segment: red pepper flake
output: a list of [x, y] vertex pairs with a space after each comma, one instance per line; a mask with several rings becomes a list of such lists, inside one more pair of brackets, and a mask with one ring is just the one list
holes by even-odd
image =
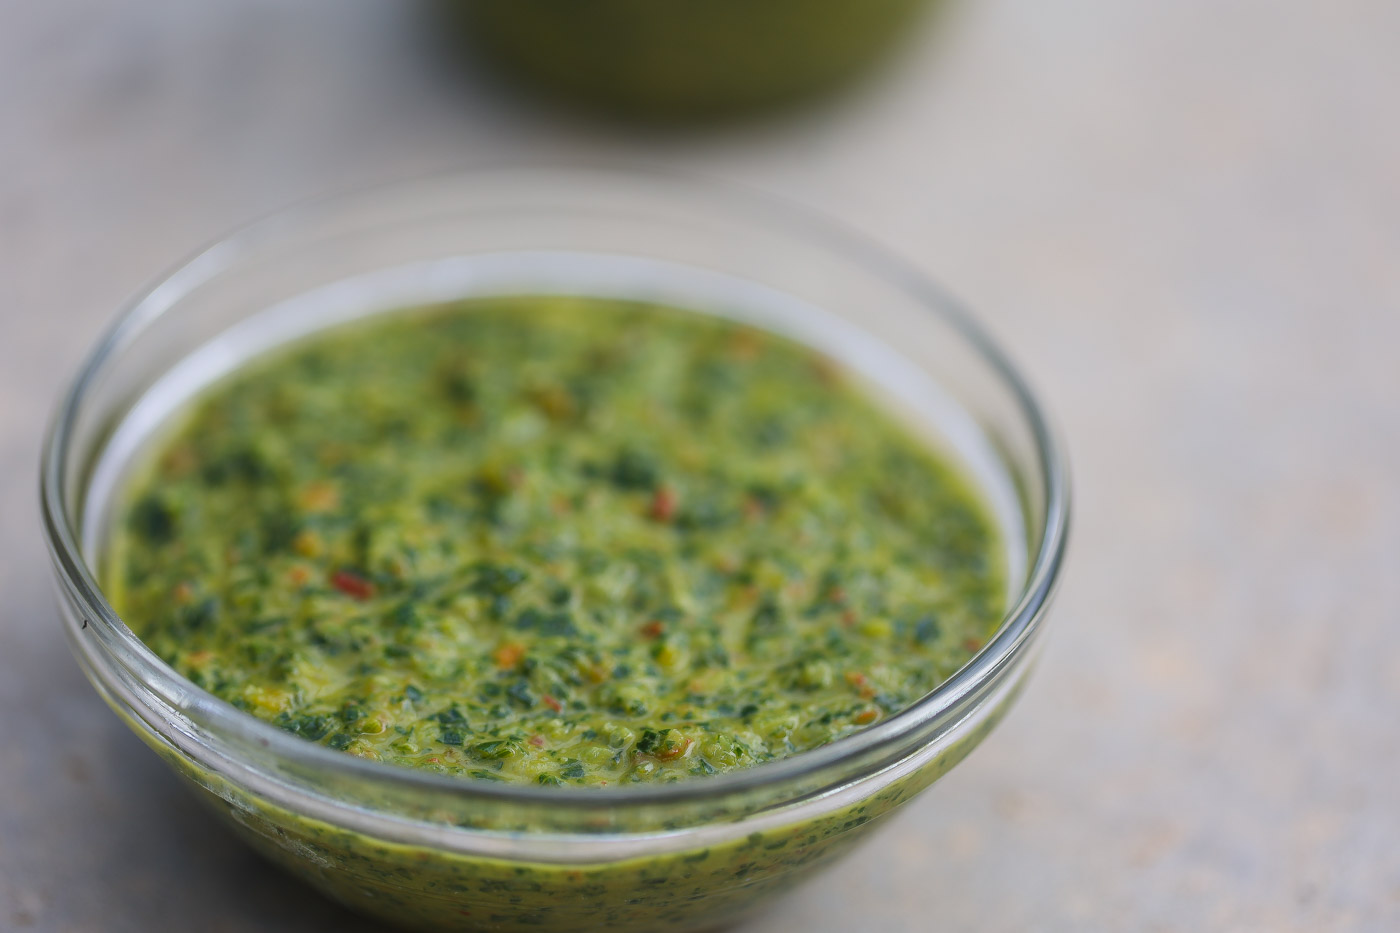
[[529, 737], [528, 741], [530, 745], [537, 747], [543, 747], [545, 743], [545, 739], [542, 735], [536, 734]]
[[439, 758], [436, 756], [431, 756], [426, 759], [426, 762], [431, 763], [439, 763]]
[[977, 652], [982, 648], [983, 644], [982, 638], [970, 637], [964, 640], [963, 644], [963, 648], [970, 652]]
[[868, 678], [863, 673], [857, 672], [847, 672], [845, 679], [852, 687], [856, 688], [860, 696], [867, 698], [874, 696], [875, 690], [869, 683]]
[[653, 520], [660, 522], [670, 522], [676, 513], [678, 502], [676, 495], [668, 486], [658, 486], [655, 492], [648, 513]]
[[879, 717], [879, 712], [873, 709], [867, 709], [856, 715], [853, 721], [859, 725], [867, 725], [874, 722]]
[[855, 624], [857, 617], [854, 610], [847, 609], [842, 613], [841, 618], [843, 625], [849, 628]]
[[660, 637], [664, 631], [664, 624], [659, 620], [653, 620], [641, 626], [640, 631], [644, 638], [653, 639]]
[[362, 601], [371, 598], [374, 594], [374, 588], [373, 584], [354, 573], [344, 570], [338, 570], [331, 576], [331, 584], [337, 589], [354, 599]]
[[659, 760], [668, 761], [683, 757], [687, 754], [694, 744], [694, 740], [686, 736], [682, 742], [674, 744], [669, 744], [652, 755]]
[[562, 705], [560, 701], [548, 694], [544, 694], [541, 699], [544, 704], [556, 713], [562, 711]]

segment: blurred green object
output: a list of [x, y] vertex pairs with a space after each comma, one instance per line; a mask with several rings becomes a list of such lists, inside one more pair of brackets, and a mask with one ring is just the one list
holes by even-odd
[[558, 97], [634, 116], [663, 119], [718, 116], [776, 105], [832, 89], [869, 67], [898, 42], [932, 0], [439, 0], [467, 31], [468, 39], [499, 68]]

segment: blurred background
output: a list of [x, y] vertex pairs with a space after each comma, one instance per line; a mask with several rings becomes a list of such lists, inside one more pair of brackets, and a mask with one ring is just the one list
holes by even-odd
[[[35, 501], [39, 434], [59, 388], [123, 300], [200, 244], [287, 201], [370, 182], [479, 163], [613, 161], [678, 167], [784, 194], [843, 218], [912, 260], [974, 306], [1042, 392], [1069, 439], [1078, 500], [1070, 564], [1041, 666], [1024, 701], [974, 756], [908, 809], [861, 853], [744, 926], [743, 930], [1396, 930], [1400, 922], [1400, 340], [1400, 8], [1393, 0], [1064, 0], [948, 0], [930, 17], [888, 0], [871, 19], [824, 30], [843, 6], [833, 0], [783, 0], [735, 67], [716, 73], [711, 56], [667, 52], [676, 30], [644, 20], [646, 3], [597, 0], [617, 27], [570, 51], [579, 24], [548, 24], [549, 2], [480, 3], [484, 18], [469, 24], [439, 2], [11, 0], [0, 7], [0, 791], [0, 929], [71, 931], [372, 929], [259, 861], [206, 816], [84, 683], [56, 625]], [[714, 2], [714, 16], [743, 16], [744, 4]], [[764, 45], [765, 28], [793, 38]]]

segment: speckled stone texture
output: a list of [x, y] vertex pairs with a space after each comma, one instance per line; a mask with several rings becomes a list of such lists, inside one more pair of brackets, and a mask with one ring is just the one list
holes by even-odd
[[1042, 665], [1021, 705], [984, 746], [851, 860], [742, 927], [757, 931], [1400, 930], [1400, 164], [1400, 5], [1391, 0], [1065, 0], [961, 0], [886, 73], [831, 106], [763, 124], [691, 133], [628, 132], [535, 107], [446, 62], [414, 3], [17, 0], [0, 5], [0, 802], [0, 929], [27, 931], [275, 931], [370, 928], [255, 859], [206, 816], [98, 700], [68, 655], [52, 607], [34, 497], [40, 429], [59, 386], [119, 302], [196, 245], [284, 201], [369, 180], [525, 154], [562, 160], [616, 158], [681, 166], [783, 192], [842, 216], [908, 255], [980, 309], [1057, 411], [1074, 455], [1078, 513], [1070, 565]]

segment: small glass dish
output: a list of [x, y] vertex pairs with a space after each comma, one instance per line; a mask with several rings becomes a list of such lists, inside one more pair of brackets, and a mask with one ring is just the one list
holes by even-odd
[[[964, 757], [1002, 717], [1025, 681], [1063, 558], [1068, 521], [1068, 480], [1061, 448], [1021, 377], [963, 311], [911, 268], [839, 227], [780, 204], [665, 175], [587, 170], [504, 169], [433, 178], [307, 205], [249, 227], [196, 256], [134, 302], [97, 344], [57, 409], [40, 465], [42, 509], [65, 630], [85, 674], [120, 717], [259, 850], [334, 898], [400, 924], [425, 929], [675, 930], [715, 926], [828, 863]], [[1007, 546], [1008, 611], [986, 646], [953, 676], [904, 711], [827, 746], [741, 771], [670, 784], [606, 788], [522, 786], [456, 778], [359, 759], [284, 733], [200, 689], [157, 658], [114, 613], [97, 584], [106, 527], [125, 474], [156, 429], [202, 387], [262, 349], [349, 317], [453, 297], [552, 292], [649, 300], [741, 318], [831, 353], [922, 428], [982, 488]]]

